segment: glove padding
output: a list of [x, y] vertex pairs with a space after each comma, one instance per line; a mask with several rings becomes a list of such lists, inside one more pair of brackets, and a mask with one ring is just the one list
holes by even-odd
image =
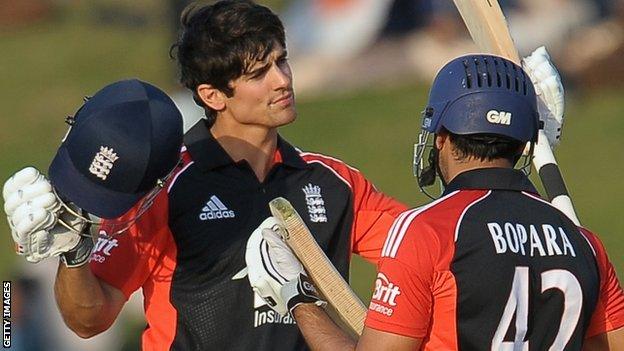
[[284, 230], [277, 222], [274, 217], [269, 217], [253, 232], [248, 241], [245, 258], [248, 269], [248, 278], [253, 289], [270, 307], [284, 317], [301, 303], [314, 303], [319, 306], [323, 306], [327, 303], [320, 299], [314, 286], [307, 276], [303, 267], [291, 250], [282, 239], [280, 232]]
[[[86, 228], [86, 223], [81, 219], [64, 210], [62, 202], [55, 194], [49, 181], [36, 169], [32, 167], [26, 167], [16, 173], [6, 181], [3, 188], [4, 208], [18, 255], [23, 255], [28, 262], [37, 263], [50, 256], [57, 256], [78, 248], [88, 246], [94, 246], [91, 238], [82, 239], [81, 232]], [[59, 223], [59, 218], [70, 226], [72, 230]], [[79, 208], [72, 206], [73, 211], [81, 212]], [[69, 265], [75, 266], [76, 262], [72, 261]], [[78, 264], [84, 264], [87, 260], [83, 260]]]
[[540, 119], [544, 124], [544, 132], [547, 137], [550, 147], [553, 148], [559, 144], [560, 140], [563, 121], [564, 109], [564, 90], [559, 73], [554, 65], [550, 60], [550, 57], [544, 46], [538, 48], [530, 55], [522, 60], [522, 66], [529, 76], [533, 84], [538, 97], [537, 102]]

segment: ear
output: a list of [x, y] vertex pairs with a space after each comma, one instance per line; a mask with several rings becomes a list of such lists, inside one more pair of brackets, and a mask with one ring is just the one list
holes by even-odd
[[434, 142], [435, 140], [435, 146], [438, 150], [442, 150], [445, 144], [449, 141], [448, 135], [449, 134], [442, 131], [435, 135]]
[[226, 98], [225, 94], [211, 85], [207, 84], [202, 84], [197, 87], [197, 93], [200, 98], [204, 104], [213, 110], [218, 111], [222, 111], [225, 107], [225, 102]]

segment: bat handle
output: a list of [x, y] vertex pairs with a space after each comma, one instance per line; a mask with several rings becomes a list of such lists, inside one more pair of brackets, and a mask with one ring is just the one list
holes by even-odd
[[533, 161], [534, 166], [537, 170], [542, 183], [547, 194], [548, 199], [554, 206], [568, 216], [576, 225], [581, 225], [577, 216], [557, 162], [548, 143], [548, 139], [542, 130], [539, 130], [538, 142], [536, 143]]

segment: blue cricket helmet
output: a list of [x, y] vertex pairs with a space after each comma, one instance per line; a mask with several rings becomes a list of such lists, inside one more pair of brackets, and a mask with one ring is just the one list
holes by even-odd
[[151, 84], [135, 79], [117, 81], [105, 87], [84, 103], [74, 117], [68, 117], [70, 128], [49, 168], [49, 177], [58, 194], [90, 213], [102, 218], [115, 218], [125, 213], [156, 186], [160, 179], [167, 176], [179, 162], [183, 136], [182, 117], [174, 102], [162, 91]]
[[443, 127], [450, 132], [458, 135], [485, 134], [505, 136], [522, 142], [537, 141], [539, 122], [536, 97], [532, 82], [522, 68], [511, 61], [501, 57], [483, 54], [461, 56], [452, 60], [439, 71], [430, 89], [429, 102], [424, 114], [422, 129], [432, 133], [438, 133]]

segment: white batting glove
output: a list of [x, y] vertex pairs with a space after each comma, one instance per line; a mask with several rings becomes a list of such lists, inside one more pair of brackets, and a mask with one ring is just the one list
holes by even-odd
[[[83, 257], [85, 245], [89, 246], [90, 237], [83, 241], [80, 233], [85, 227], [85, 222], [63, 210], [63, 205], [54, 193], [51, 184], [38, 170], [32, 167], [26, 167], [16, 173], [6, 181], [3, 188], [4, 208], [18, 255], [23, 255], [28, 262], [36, 263], [51, 256], [56, 256], [70, 252], [70, 256], [75, 256], [77, 250], [80, 246]], [[71, 230], [59, 223], [59, 217], [75, 229]], [[72, 260], [68, 266], [73, 266], [76, 261]], [[80, 264], [87, 263], [84, 259]]]
[[307, 276], [302, 265], [283, 240], [280, 233], [283, 230], [274, 217], [269, 217], [253, 232], [247, 243], [247, 248], [245, 257], [248, 269], [248, 278], [253, 289], [270, 307], [284, 317], [301, 303], [314, 303], [319, 306], [323, 306], [327, 303], [320, 299], [314, 286]]
[[538, 48], [530, 55], [522, 60], [522, 66], [533, 82], [538, 99], [537, 103], [540, 119], [544, 124], [544, 132], [548, 139], [549, 145], [553, 148], [559, 144], [560, 140], [564, 114], [564, 90], [559, 73], [553, 63], [551, 62], [550, 57], [544, 46]]

